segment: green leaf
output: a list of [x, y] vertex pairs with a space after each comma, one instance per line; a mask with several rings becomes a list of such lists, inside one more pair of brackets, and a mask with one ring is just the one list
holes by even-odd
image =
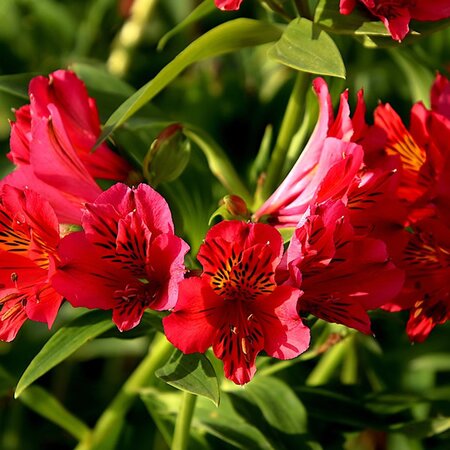
[[402, 433], [406, 435], [410, 438], [421, 439], [439, 434], [444, 432], [450, 429], [450, 417], [435, 417], [435, 418], [424, 420], [411, 422], [404, 424], [393, 425], [390, 429], [393, 432]]
[[207, 58], [218, 56], [245, 48], [271, 42], [279, 38], [281, 33], [279, 28], [269, 23], [255, 20], [241, 18], [229, 21], [214, 28], [201, 36], [193, 42], [160, 71], [154, 78], [142, 87], [132, 96], [123, 103], [111, 116], [106, 123], [100, 141], [104, 139], [153, 98], [168, 85], [185, 69], [192, 64]]
[[87, 342], [115, 326], [112, 321], [110, 312], [96, 310], [88, 312], [77, 318], [67, 325], [59, 329], [47, 342], [41, 350], [30, 363], [20, 379], [16, 388], [15, 394], [15, 398], [18, 398], [26, 388], [39, 378], [68, 357]]
[[428, 107], [430, 107], [429, 92], [434, 78], [434, 74], [429, 68], [422, 64], [413, 51], [407, 48], [401, 48], [397, 49], [391, 49], [390, 54], [399, 67], [408, 83], [411, 94], [411, 101], [414, 103], [421, 101]]
[[82, 440], [84, 438], [90, 433], [90, 429], [79, 419], [67, 410], [55, 397], [39, 386], [31, 386], [22, 393], [20, 400], [32, 410], [59, 426], [68, 432], [78, 440]]
[[281, 38], [269, 51], [269, 57], [280, 63], [297, 70], [322, 75], [329, 75], [342, 78], [346, 77], [345, 67], [338, 48], [330, 36], [323, 29], [306, 19], [302, 18], [293, 20], [288, 26], [284, 32]]
[[208, 15], [213, 12], [217, 10], [217, 8], [212, 0], [205, 0], [200, 4], [181, 22], [174, 27], [163, 36], [158, 43], [157, 49], [161, 52], [167, 43], [171, 38], [185, 29], [190, 25], [200, 20]]
[[175, 388], [191, 393], [208, 398], [218, 407], [220, 399], [220, 392], [217, 377], [213, 367], [208, 359], [202, 354], [197, 353], [186, 355], [176, 350], [167, 364], [155, 372], [156, 376]]
[[233, 394], [245, 397], [258, 406], [267, 422], [274, 427], [287, 434], [299, 434], [306, 433], [307, 429], [307, 417], [306, 410], [294, 391], [284, 382], [274, 377], [255, 377], [251, 382], [246, 385], [244, 390], [238, 391], [233, 391]]
[[389, 32], [381, 21], [373, 21], [373, 17], [365, 13], [362, 9], [356, 8], [348, 15], [341, 14], [335, 0], [319, 0], [315, 12], [315, 17], [314, 21], [331, 32], [338, 34], [363, 35], [369, 35], [390, 36]]
[[28, 87], [30, 80], [34, 77], [38, 75], [37, 73], [23, 73], [25, 74], [11, 75], [6, 75], [0, 76], [0, 91], [27, 101], [29, 103]]
[[323, 388], [302, 386], [295, 389], [304, 404], [310, 416], [320, 419], [322, 421], [346, 425], [363, 429], [369, 427], [376, 429], [383, 429], [386, 423], [386, 418], [369, 410], [352, 397], [347, 396], [334, 391], [331, 391]]
[[219, 408], [215, 408], [209, 403], [199, 401], [197, 405], [193, 425], [222, 440], [236, 447], [244, 450], [251, 449], [255, 449], [274, 450], [274, 448], [264, 434], [256, 427], [246, 422], [234, 409], [228, 395], [225, 392], [221, 399], [221, 403]]

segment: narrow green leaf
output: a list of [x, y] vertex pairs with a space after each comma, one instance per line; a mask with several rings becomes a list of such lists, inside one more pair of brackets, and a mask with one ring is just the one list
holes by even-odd
[[390, 431], [404, 434], [410, 438], [421, 439], [439, 434], [444, 432], [450, 429], [450, 417], [436, 417], [434, 418], [425, 420], [410, 422], [405, 424], [401, 424], [395, 425], [390, 428]]
[[402, 48], [400, 49], [391, 49], [390, 54], [403, 73], [404, 77], [408, 82], [411, 94], [411, 101], [415, 103], [421, 101], [428, 107], [430, 107], [429, 92], [434, 78], [434, 74], [430, 69], [420, 62], [414, 52], [406, 48]]
[[271, 58], [280, 63], [297, 70], [322, 75], [328, 75], [343, 78], [346, 76], [345, 67], [338, 48], [332, 39], [323, 29], [307, 19], [302, 18], [293, 20], [288, 26], [281, 37], [281, 39], [271, 47], [268, 54]]
[[121, 125], [169, 84], [185, 69], [192, 64], [204, 59], [217, 56], [239, 50], [243, 48], [259, 45], [274, 41], [280, 37], [281, 33], [280, 29], [272, 24], [256, 20], [240, 18], [221, 24], [203, 35], [193, 42], [160, 71], [154, 78], [142, 87], [132, 96], [125, 101], [111, 116], [106, 123], [100, 141], [104, 140], [116, 128]]
[[78, 440], [82, 440], [91, 432], [87, 425], [67, 410], [56, 398], [39, 386], [31, 386], [22, 393], [20, 400], [32, 410], [54, 423], [58, 425], [69, 433]]
[[163, 36], [158, 43], [157, 49], [160, 51], [162, 50], [170, 39], [185, 29], [190, 25], [200, 20], [208, 15], [213, 12], [217, 10], [217, 8], [212, 0], [206, 0], [201, 3], [181, 22], [174, 27]]
[[274, 449], [267, 437], [256, 427], [247, 422], [237, 413], [233, 407], [228, 394], [224, 393], [221, 398], [221, 403], [219, 408], [215, 408], [210, 402], [206, 403], [199, 399], [196, 409], [195, 419], [193, 424], [201, 430], [203, 430], [227, 443], [244, 450], [251, 449], [270, 450]]
[[285, 433], [292, 434], [299, 434], [306, 433], [307, 429], [307, 417], [306, 410], [294, 391], [284, 382], [274, 377], [256, 377], [250, 383], [246, 385], [244, 390], [240, 391], [233, 391], [233, 393], [245, 397], [258, 406], [267, 422], [274, 427]]
[[46, 373], [73, 353], [88, 341], [111, 329], [114, 325], [111, 319], [111, 313], [103, 311], [96, 310], [88, 312], [77, 318], [67, 325], [59, 329], [47, 342], [41, 350], [30, 363], [20, 379], [16, 388], [15, 395], [16, 398], [20, 396], [24, 390], [40, 377]]
[[156, 376], [172, 386], [187, 392], [205, 397], [213, 401], [218, 406], [220, 399], [220, 392], [217, 377], [212, 365], [204, 355], [198, 353], [186, 355], [176, 350], [167, 364], [155, 372]]
[[325, 422], [329, 422], [356, 427], [363, 429], [368, 427], [376, 429], [384, 429], [386, 425], [386, 418], [369, 410], [354, 398], [332, 391], [323, 388], [315, 387], [308, 387], [304, 386], [295, 389], [311, 417], [315, 417]]
[[25, 74], [10, 75], [6, 75], [0, 76], [0, 91], [27, 101], [29, 101], [28, 90], [28, 84], [32, 78], [38, 75], [37, 73], [23, 73]]

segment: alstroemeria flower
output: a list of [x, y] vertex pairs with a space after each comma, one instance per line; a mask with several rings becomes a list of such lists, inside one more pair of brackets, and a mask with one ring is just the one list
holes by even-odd
[[379, 106], [375, 112], [375, 124], [386, 133], [388, 139], [385, 148], [385, 154], [397, 157], [400, 162], [400, 183], [397, 194], [404, 204], [408, 208], [409, 218], [412, 222], [441, 213], [444, 217], [449, 217], [447, 212], [450, 198], [450, 190], [448, 181], [450, 166], [450, 98], [445, 80], [442, 76], [438, 76], [432, 88], [432, 109], [428, 110], [421, 102], [414, 105], [411, 111], [411, 120], [409, 129], [407, 129], [398, 115], [389, 104]]
[[[397, 207], [394, 194], [398, 176], [395, 172], [398, 165], [392, 158], [368, 165], [362, 160], [366, 158], [365, 152], [375, 152], [384, 146], [386, 139], [385, 134], [378, 128], [368, 126], [365, 121], [365, 106], [362, 91], [358, 93], [357, 107], [351, 119], [347, 91], [342, 93], [338, 113], [334, 119], [331, 100], [327, 85], [323, 79], [317, 78], [313, 84], [319, 100], [320, 109], [318, 122], [308, 143], [293, 168], [276, 190], [254, 214], [254, 220], [265, 220], [278, 227], [295, 227], [309, 207], [331, 200], [342, 200], [351, 211], [351, 219], [360, 234], [371, 232], [374, 236], [381, 237], [380, 232], [397, 226], [403, 222], [404, 212]], [[387, 210], [394, 214], [386, 215]], [[376, 221], [370, 223], [370, 218]]]
[[397, 265], [405, 270], [406, 276], [405, 285], [400, 295], [384, 308], [393, 311], [397, 311], [401, 309], [410, 309], [410, 316], [407, 326], [407, 332], [411, 341], [423, 342], [435, 326], [443, 323], [450, 319], [450, 226], [435, 219], [425, 219], [411, 226], [409, 231], [405, 232], [403, 242], [398, 242], [399, 251], [394, 256]]
[[260, 220], [263, 216], [267, 216], [270, 223], [282, 227], [294, 227], [308, 208], [315, 203], [343, 195], [361, 167], [363, 160], [363, 150], [362, 146], [351, 141], [356, 128], [360, 136], [359, 130], [362, 126], [360, 110], [362, 105], [358, 102], [358, 113], [355, 113], [357, 125], [352, 124], [347, 98], [347, 92], [342, 93], [340, 107], [335, 120], [333, 116], [332, 105], [327, 85], [323, 79], [317, 77], [312, 84], [319, 100], [320, 109], [318, 122], [310, 139], [298, 160], [278, 188], [254, 214], [254, 220]]
[[[450, 17], [450, 0], [373, 0], [359, 0], [371, 13], [382, 21], [394, 40], [402, 41], [409, 31], [409, 24], [411, 19], [422, 21], [434, 21]], [[357, 0], [340, 0], [340, 10], [341, 14], [350, 14], [357, 4]]]
[[104, 192], [92, 203], [88, 203], [82, 221], [84, 231], [71, 234], [62, 239], [60, 246], [61, 263], [52, 281], [56, 289], [63, 294], [72, 305], [90, 308], [112, 309], [114, 322], [121, 331], [128, 330], [139, 324], [145, 309], [164, 310], [172, 308], [177, 300], [179, 282], [185, 277], [184, 257], [189, 248], [183, 240], [175, 235], [170, 210], [164, 198], [148, 185], [140, 184], [135, 190], [119, 183]]
[[215, 4], [219, 9], [229, 11], [238, 10], [243, 0], [215, 0]]
[[61, 222], [80, 223], [83, 202], [94, 200], [102, 192], [93, 178], [102, 178], [116, 180], [125, 180], [130, 170], [129, 164], [104, 144], [92, 151], [96, 141], [100, 134], [100, 124], [95, 101], [89, 97], [83, 82], [72, 72], [60, 70], [51, 74], [48, 79], [41, 76], [32, 79], [29, 88], [31, 104], [22, 107], [16, 111], [16, 121], [11, 124], [11, 131], [9, 159], [19, 167], [1, 182], [22, 188], [28, 187], [40, 193], [49, 200]]
[[269, 225], [245, 223], [237, 221], [223, 221], [209, 230], [197, 256], [203, 267], [202, 276], [187, 279], [181, 283], [178, 302], [170, 315], [163, 319], [166, 336], [175, 346], [185, 353], [205, 352], [211, 345], [216, 356], [223, 361], [225, 376], [237, 384], [244, 384], [250, 381], [256, 371], [255, 360], [258, 353], [264, 349], [268, 355], [281, 359], [294, 358], [309, 347], [309, 330], [302, 322], [297, 313], [297, 305], [300, 291], [294, 287], [277, 285], [274, 277], [275, 271], [281, 259], [283, 248], [280, 233]]
[[380, 240], [356, 236], [348, 216], [348, 211], [341, 201], [330, 201], [312, 209], [306, 213], [297, 227], [291, 240], [278, 274], [279, 280], [286, 280], [289, 272], [288, 283], [302, 289], [303, 294], [299, 302], [299, 312], [312, 314], [327, 321], [339, 323], [356, 329], [364, 333], [371, 333], [370, 321], [367, 311], [378, 308], [398, 294], [403, 284], [403, 273], [389, 260], [385, 244]]
[[27, 319], [48, 323], [49, 329], [54, 321], [63, 297], [53, 289], [49, 282], [54, 270], [54, 261], [59, 241], [58, 221], [49, 203], [30, 190], [21, 191], [5, 184], [0, 191], [0, 278], [2, 282], [0, 286], [0, 339], [6, 341], [12, 341], [23, 324]]

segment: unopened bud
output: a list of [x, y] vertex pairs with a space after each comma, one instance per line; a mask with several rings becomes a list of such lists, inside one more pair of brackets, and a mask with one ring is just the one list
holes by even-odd
[[250, 215], [247, 206], [244, 200], [240, 197], [236, 195], [227, 195], [221, 199], [219, 203], [219, 207], [212, 215], [209, 221], [209, 225], [210, 224], [216, 223], [221, 220], [250, 220]]
[[220, 204], [225, 206], [226, 210], [233, 216], [237, 216], [246, 217], [248, 214], [248, 209], [246, 204], [244, 200], [240, 197], [236, 195], [227, 195], [221, 199]]
[[173, 124], [163, 130], [153, 142], [143, 162], [143, 171], [144, 175], [150, 184], [154, 187], [163, 182], [167, 182], [172, 181], [179, 177], [186, 167], [189, 161], [190, 155], [190, 142], [183, 133], [181, 124]]

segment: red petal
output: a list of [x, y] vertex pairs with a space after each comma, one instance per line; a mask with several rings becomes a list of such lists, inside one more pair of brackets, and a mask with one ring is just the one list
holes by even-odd
[[297, 306], [300, 290], [286, 286], [279, 286], [271, 295], [259, 298], [255, 307], [255, 314], [262, 328], [264, 335], [264, 349], [268, 355], [280, 359], [290, 359], [295, 357], [302, 353], [309, 347], [310, 337], [310, 331], [303, 323], [297, 312]]
[[223, 316], [224, 304], [222, 299], [213, 292], [209, 286], [199, 278], [190, 278], [181, 282], [179, 286], [179, 297], [176, 305], [172, 313], [163, 319], [163, 323], [164, 329], [167, 339], [184, 353], [192, 353], [197, 352], [204, 353], [213, 343], [213, 341], [223, 321]]

